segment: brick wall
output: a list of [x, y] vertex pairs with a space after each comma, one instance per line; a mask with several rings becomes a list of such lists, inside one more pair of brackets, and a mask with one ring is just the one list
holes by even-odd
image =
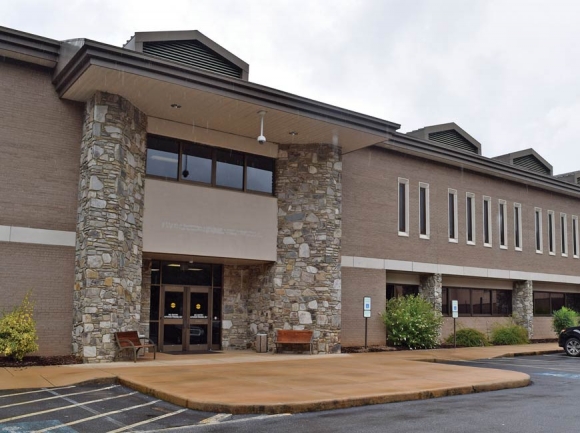
[[71, 353], [72, 309], [72, 294], [74, 283], [74, 259], [75, 251], [74, 247], [64, 247], [0, 242], [0, 309], [9, 310], [20, 304], [26, 292], [32, 288], [32, 299], [35, 303], [34, 316], [36, 320], [39, 339], [39, 355], [62, 355]]
[[[342, 254], [347, 255], [512, 270], [577, 275], [580, 260], [572, 258], [572, 215], [580, 215], [580, 200], [516, 183], [471, 172], [454, 167], [378, 148], [373, 147], [364, 149], [345, 155], [343, 161], [343, 233]], [[410, 237], [397, 236], [397, 177], [409, 178], [410, 206]], [[419, 181], [430, 184], [430, 210], [431, 236], [429, 240], [419, 239]], [[459, 243], [448, 242], [448, 187], [458, 191], [458, 213]], [[476, 246], [466, 245], [466, 192], [475, 193], [476, 237]], [[491, 197], [492, 240], [494, 245], [490, 248], [484, 247], [482, 242], [483, 224], [483, 194]], [[508, 250], [499, 249], [498, 220], [498, 199], [507, 200]], [[535, 253], [534, 234], [534, 207], [542, 207], [543, 213], [544, 254]], [[523, 235], [523, 252], [514, 251], [514, 202], [522, 203]], [[556, 213], [556, 256], [548, 255], [547, 209]], [[562, 257], [559, 250], [560, 244], [559, 212], [567, 213], [569, 257]]]
[[372, 297], [371, 316], [368, 320], [368, 345], [385, 345], [386, 331], [380, 315], [384, 310], [386, 298], [386, 275], [385, 270], [348, 268], [344, 267], [342, 271], [342, 314], [341, 321], [342, 325], [341, 338], [341, 343], [343, 347], [364, 345], [364, 336], [365, 320], [363, 316], [363, 297], [368, 296]]
[[70, 231], [76, 230], [77, 195], [79, 174], [80, 148], [83, 106], [59, 99], [51, 82], [51, 72], [46, 69], [3, 61], [0, 57], [0, 143], [2, 151], [0, 159], [0, 225], [8, 225]]

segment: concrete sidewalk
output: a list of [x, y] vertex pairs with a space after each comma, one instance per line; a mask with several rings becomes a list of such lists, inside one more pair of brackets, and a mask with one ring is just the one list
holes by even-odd
[[527, 386], [530, 382], [529, 376], [520, 372], [448, 365], [441, 362], [548, 353], [562, 350], [554, 343], [517, 346], [498, 346], [492, 347], [309, 356], [303, 355], [258, 354], [253, 352], [231, 352], [197, 355], [176, 355], [158, 354], [158, 360], [143, 358], [136, 363], [126, 362], [47, 367], [11, 368], [0, 369], [0, 389], [16, 389], [63, 386], [98, 380], [119, 382], [137, 390], [188, 408], [212, 412], [243, 413], [276, 413], [314, 411], [471, 393]]

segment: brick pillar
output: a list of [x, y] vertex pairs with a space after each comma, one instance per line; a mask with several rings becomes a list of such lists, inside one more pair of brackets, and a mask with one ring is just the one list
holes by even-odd
[[512, 299], [512, 316], [516, 324], [520, 325], [527, 329], [529, 338], [533, 338], [533, 281], [529, 280], [524, 281], [515, 281], [513, 286]]
[[102, 362], [111, 361], [115, 352], [113, 333], [117, 331], [138, 330], [140, 321], [142, 268], [142, 225], [145, 165], [146, 159], [146, 116], [125, 99], [116, 95], [98, 92], [86, 103], [81, 152], [75, 270], [76, 275], [73, 310], [73, 352], [84, 358], [85, 362]]
[[436, 311], [441, 312], [442, 310], [442, 274], [431, 274], [429, 275], [421, 275], [420, 277], [419, 294], [432, 303]]
[[341, 281], [340, 258], [341, 234], [341, 173], [342, 167], [340, 147], [324, 144], [306, 145], [280, 145], [276, 169], [276, 193], [278, 200], [278, 259], [264, 285], [267, 298], [261, 297], [268, 312], [262, 319], [268, 321], [271, 346], [276, 329], [313, 329], [315, 338], [314, 351], [320, 353], [340, 351], [341, 307]]

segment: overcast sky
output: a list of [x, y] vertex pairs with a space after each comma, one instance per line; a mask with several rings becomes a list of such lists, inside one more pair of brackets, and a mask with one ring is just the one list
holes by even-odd
[[0, 25], [55, 39], [87, 38], [121, 47], [135, 31], [182, 30], [196, 29], [250, 64], [250, 81], [402, 124], [401, 133], [425, 126], [454, 121], [480, 142], [485, 156], [492, 156], [532, 147], [553, 165], [556, 174], [580, 169], [580, 1], [546, 0], [398, 0], [353, 1], [343, 0], [176, 0], [0, 0]]

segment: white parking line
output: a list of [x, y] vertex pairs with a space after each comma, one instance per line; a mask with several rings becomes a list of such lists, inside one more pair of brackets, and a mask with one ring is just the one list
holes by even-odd
[[221, 422], [231, 417], [233, 415], [231, 414], [217, 414], [213, 416], [205, 419], [204, 419], [198, 423], [200, 424], [212, 424]]
[[[224, 422], [223, 425], [228, 425], [253, 421], [260, 420], [290, 416], [293, 414], [289, 413], [281, 413], [283, 414], [266, 415], [262, 415], [254, 417], [245, 418]], [[183, 431], [184, 426], [180, 427], [173, 427], [165, 429], [156, 430], [157, 433], [162, 432]], [[195, 425], [187, 426], [189, 431], [200, 429], [205, 429], [209, 424], [197, 424]], [[215, 425], [214, 423], [209, 425]]]
[[1, 406], [0, 405], [0, 409], [11, 407], [28, 404], [46, 401], [61, 398], [90, 393], [101, 391], [117, 387], [120, 385], [113, 385], [108, 387], [74, 393], [49, 397], [28, 401], [9, 404]]
[[136, 427], [154, 422], [158, 420], [166, 418], [170, 416], [176, 415], [188, 410], [189, 409], [180, 409], [180, 410], [162, 415], [133, 424], [114, 430], [109, 431], [108, 433], [117, 433], [129, 430]]
[[153, 400], [155, 401], [148, 402], [144, 404], [137, 405], [125, 408], [118, 410], [100, 414], [74, 421], [68, 423], [55, 426], [48, 427], [41, 430], [37, 430], [31, 433], [42, 433], [57, 429], [59, 428], [66, 427], [82, 423], [103, 417], [139, 408], [157, 403], [160, 400]]
[[50, 392], [54, 390], [56, 390], [73, 388], [76, 386], [64, 386], [66, 387], [47, 388], [43, 388], [38, 390], [23, 392], [4, 395], [0, 395], [0, 398], [12, 397], [17, 396], [30, 394], [42, 392]]
[[34, 416], [53, 412], [67, 409], [71, 408], [104, 401], [126, 397], [136, 394], [138, 392], [133, 392], [117, 396], [104, 398], [76, 404], [61, 407], [27, 414], [6, 418], [0, 420], [0, 424], [3, 423], [25, 418]]

